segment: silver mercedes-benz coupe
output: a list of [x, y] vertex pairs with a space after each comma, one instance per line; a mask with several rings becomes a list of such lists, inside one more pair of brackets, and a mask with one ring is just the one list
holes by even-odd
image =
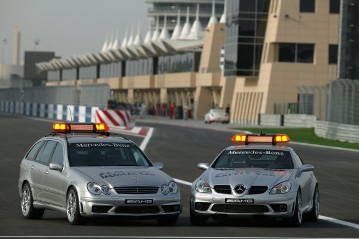
[[310, 221], [317, 221], [319, 214], [319, 193], [318, 182], [313, 172], [314, 166], [304, 163], [293, 148], [277, 144], [289, 142], [289, 137], [285, 135], [235, 135], [231, 141], [242, 143], [242, 145], [236, 145], [225, 148], [212, 163], [201, 163], [197, 166], [206, 171], [192, 183], [190, 206], [190, 218], [193, 225], [203, 224], [210, 218], [218, 219], [223, 217], [248, 215], [258, 217], [273, 217], [286, 219], [292, 226], [299, 226], [302, 222], [303, 215]]

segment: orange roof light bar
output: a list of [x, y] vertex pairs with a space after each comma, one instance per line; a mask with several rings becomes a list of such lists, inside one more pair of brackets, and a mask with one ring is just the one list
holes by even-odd
[[58, 133], [80, 132], [89, 132], [98, 133], [105, 132], [109, 131], [109, 127], [107, 124], [101, 123], [69, 123], [59, 122], [55, 122], [53, 125], [53, 132]]
[[274, 145], [278, 143], [288, 143], [290, 140], [289, 136], [286, 134], [277, 134], [271, 135], [261, 134], [257, 135], [251, 134], [237, 134], [232, 137], [232, 142], [239, 143], [244, 143], [247, 145], [253, 143], [270, 143]]

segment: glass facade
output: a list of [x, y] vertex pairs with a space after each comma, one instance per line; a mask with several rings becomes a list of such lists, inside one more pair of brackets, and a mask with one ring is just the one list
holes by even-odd
[[77, 68], [74, 68], [70, 69], [64, 69], [62, 72], [63, 81], [64, 80], [76, 80], [77, 78]]
[[48, 71], [47, 75], [48, 81], [60, 81], [60, 71]]
[[176, 54], [177, 55], [160, 56], [158, 59], [158, 74], [170, 73], [183, 72], [198, 72], [200, 57], [200, 52], [186, 52], [188, 53]]
[[80, 71], [79, 74], [79, 79], [96, 79], [97, 77], [97, 67], [95, 66], [90, 66], [86, 67], [80, 67], [79, 70]]
[[106, 78], [117, 77], [121, 76], [122, 69], [122, 65], [121, 62], [113, 62], [115, 63], [105, 64], [100, 66], [100, 78]]
[[126, 61], [126, 68], [125, 72], [126, 76], [148, 75], [152, 75], [154, 74], [153, 65], [153, 58], [143, 58], [145, 59], [132, 60]]
[[261, 57], [267, 22], [270, 0], [227, 0], [227, 30], [225, 46], [224, 72], [225, 76], [237, 75], [240, 76], [258, 76]]

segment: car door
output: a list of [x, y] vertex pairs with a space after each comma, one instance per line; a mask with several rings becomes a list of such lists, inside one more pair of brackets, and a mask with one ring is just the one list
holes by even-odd
[[34, 186], [35, 191], [34, 194], [35, 199], [40, 202], [47, 202], [46, 199], [45, 193], [46, 189], [46, 182], [44, 182], [44, 175], [48, 169], [48, 167], [51, 157], [52, 154], [56, 145], [56, 142], [51, 140], [45, 140], [44, 144], [37, 155], [35, 160], [35, 164], [33, 165], [32, 174], [32, 179]]
[[[302, 203], [303, 207], [307, 206], [310, 203], [311, 199], [311, 187], [313, 178], [313, 174], [310, 170], [310, 172], [304, 172], [298, 173], [297, 178], [296, 178], [298, 182], [301, 187]], [[299, 168], [303, 166], [303, 163], [299, 156], [294, 152], [294, 158], [296, 162], [296, 163]]]
[[[44, 195], [48, 203], [52, 205], [59, 206], [64, 208], [66, 201], [66, 171], [62, 170], [58, 170], [52, 169], [48, 166], [45, 171], [44, 178], [45, 193]], [[63, 170], [65, 165], [64, 160], [64, 147], [61, 142], [57, 142], [55, 148], [51, 157], [50, 163], [60, 165], [62, 165]]]
[[20, 169], [21, 167], [20, 173], [21, 181], [29, 181], [30, 185], [32, 189], [34, 200], [37, 200], [37, 196], [39, 193], [39, 189], [42, 182], [41, 181], [41, 177], [39, 177], [39, 172], [38, 170], [39, 166], [39, 162], [35, 160], [39, 152], [44, 144], [44, 141], [38, 141], [38, 142], [34, 144], [25, 157], [21, 164]]

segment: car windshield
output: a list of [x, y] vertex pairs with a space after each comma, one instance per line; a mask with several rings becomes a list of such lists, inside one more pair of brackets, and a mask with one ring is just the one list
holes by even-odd
[[221, 155], [217, 159], [212, 167], [218, 169], [223, 168], [227, 169], [238, 168], [254, 168], [277, 169], [293, 169], [293, 161], [289, 151], [276, 150], [256, 149], [236, 149], [234, 150], [227, 150], [223, 151]]
[[96, 166], [152, 166], [151, 163], [141, 151], [140, 149], [133, 144], [129, 143], [71, 143], [68, 148], [69, 163], [71, 167]]
[[212, 113], [219, 114], [223, 114], [226, 112], [222, 109], [212, 109]]

